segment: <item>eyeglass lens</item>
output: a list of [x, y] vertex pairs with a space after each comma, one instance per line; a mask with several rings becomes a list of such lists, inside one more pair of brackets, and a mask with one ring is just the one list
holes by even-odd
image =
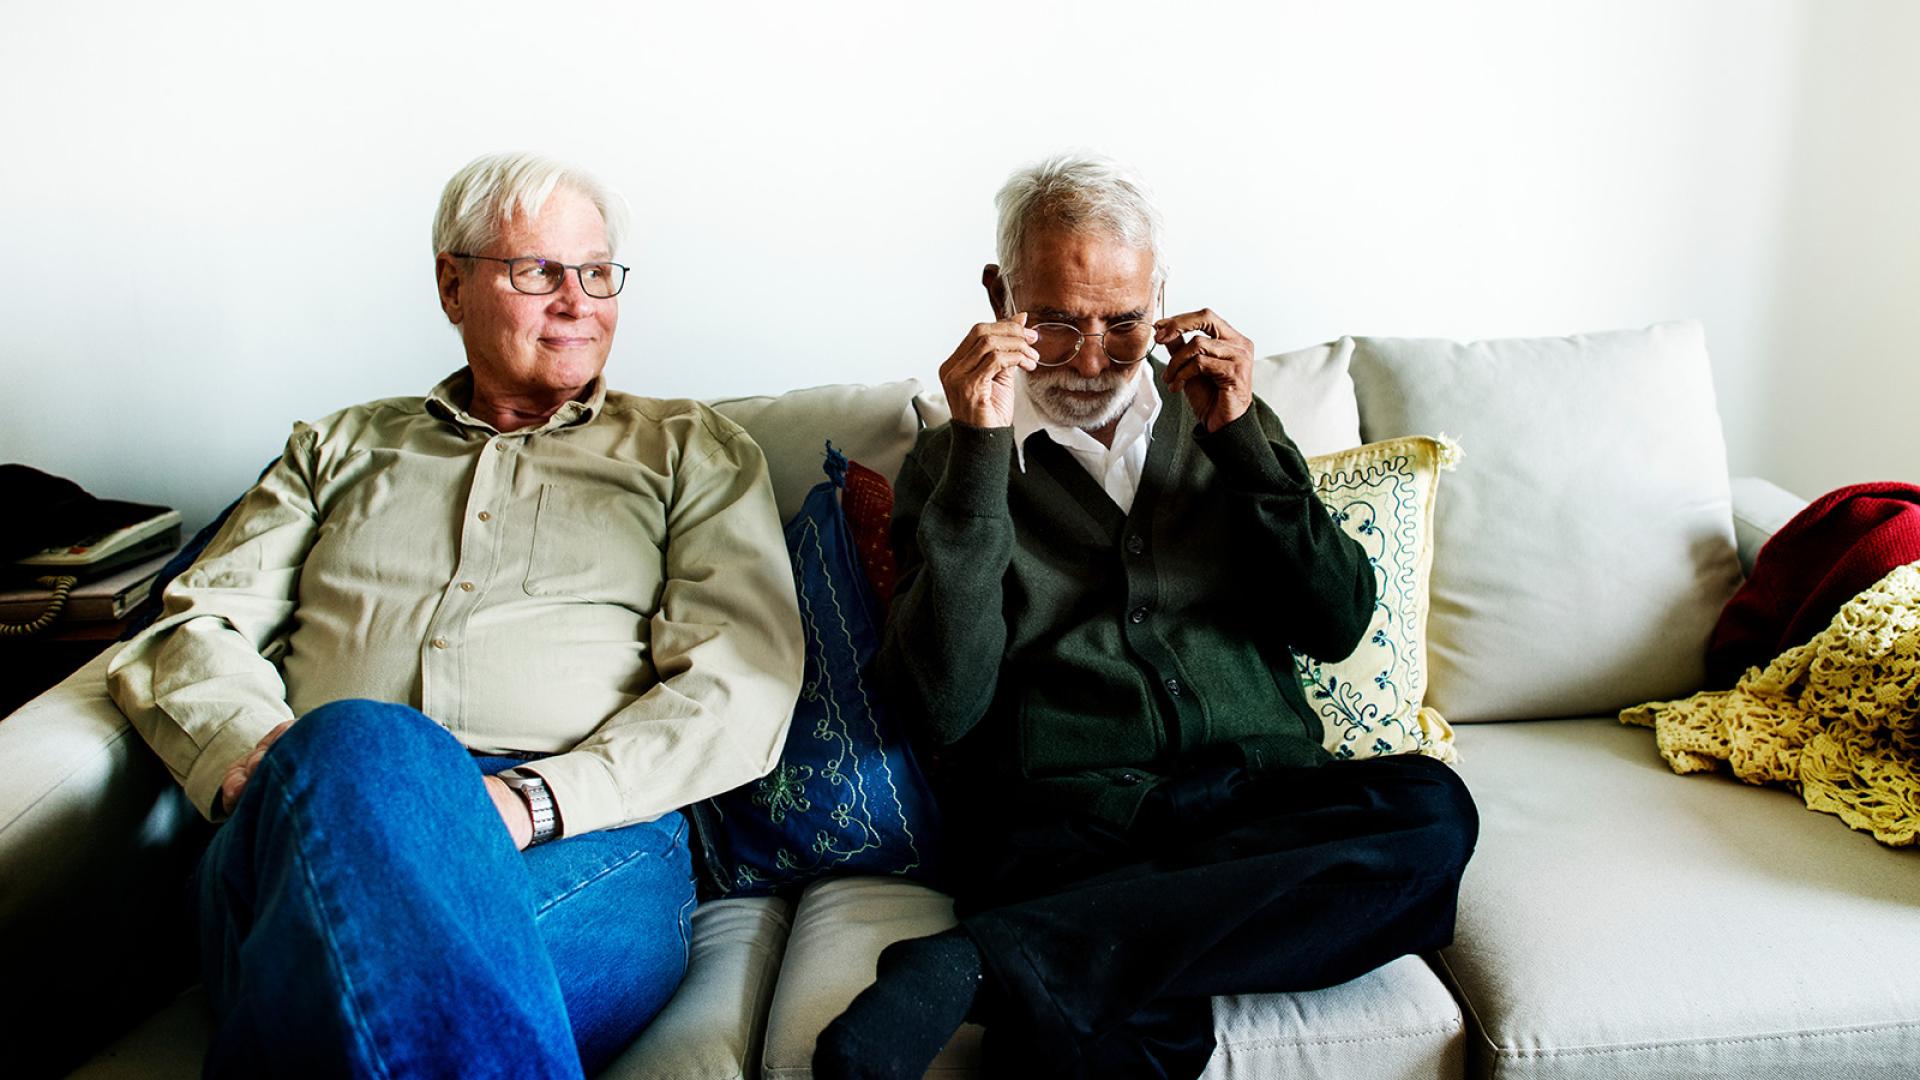
[[[509, 261], [511, 281], [517, 291], [534, 295], [551, 294], [559, 289], [567, 271], [567, 265], [555, 261], [538, 258], [517, 258]], [[582, 290], [589, 296], [597, 298], [610, 298], [620, 293], [624, 283], [625, 268], [618, 263], [599, 262], [578, 265], [577, 270]]]
[[1041, 323], [1034, 326], [1037, 337], [1034, 347], [1039, 354], [1039, 363], [1044, 366], [1058, 366], [1069, 362], [1077, 353], [1086, 337], [1100, 339], [1109, 358], [1115, 363], [1130, 364], [1144, 359], [1154, 344], [1153, 325], [1145, 320], [1132, 320], [1111, 325], [1103, 334], [1085, 335], [1070, 323]]

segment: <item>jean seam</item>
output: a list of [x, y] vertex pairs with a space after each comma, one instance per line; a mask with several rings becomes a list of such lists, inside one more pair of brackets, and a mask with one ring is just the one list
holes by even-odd
[[577, 894], [584, 888], [605, 877], [622, 869], [637, 860], [655, 855], [652, 851], [641, 850], [632, 852], [614, 862], [600, 866], [592, 873], [569, 886], [540, 905], [535, 912], [536, 919], [551, 910], [559, 904]]
[[681, 908], [678, 921], [683, 947], [683, 979], [685, 967], [691, 967], [692, 935], [690, 917], [698, 902], [697, 895], [690, 895]]
[[[361, 993], [344, 960], [338, 940], [334, 932], [333, 916], [337, 915], [321, 886], [306, 848], [308, 833], [300, 824], [303, 818], [286, 778], [283, 774], [273, 788], [280, 794], [283, 807], [294, 819], [296, 840], [292, 849], [317, 906], [327, 909], [330, 917], [320, 921], [329, 958], [348, 994], [346, 1000], [351, 1004], [350, 1019], [367, 1044], [370, 1063], [376, 1067], [380, 1076], [391, 1077], [391, 1069], [381, 1057], [378, 1038], [368, 1019], [368, 1012], [361, 1000]], [[271, 761], [263, 761], [261, 768], [274, 767]]]

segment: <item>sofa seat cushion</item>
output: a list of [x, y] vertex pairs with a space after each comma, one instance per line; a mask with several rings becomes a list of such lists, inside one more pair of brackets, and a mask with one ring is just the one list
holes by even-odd
[[[690, 963], [685, 980], [653, 1023], [599, 1076], [629, 1080], [671, 1077], [687, 1080], [738, 1080], [753, 1075], [767, 1006], [775, 984], [789, 923], [789, 905], [775, 898], [739, 898], [705, 903], [694, 911]], [[71, 1074], [71, 1080], [187, 1080], [200, 1075], [202, 1058], [213, 1034], [213, 1019], [203, 991], [195, 986]]]
[[71, 1073], [68, 1080], [193, 1080], [201, 1075], [206, 1049], [212, 1041], [214, 1021], [203, 990], [197, 984]]
[[[1213, 1002], [1218, 1046], [1205, 1076], [1216, 1080], [1303, 1076], [1376, 1080], [1424, 1080], [1462, 1076], [1465, 1051], [1463, 1017], [1445, 987], [1422, 959], [1409, 955], [1347, 984], [1312, 993], [1223, 996]], [[801, 896], [768, 1023], [763, 1075], [768, 1080], [800, 1080], [811, 1076], [811, 1056], [816, 1037], [873, 978], [879, 951], [895, 940], [934, 933], [954, 925], [951, 899], [933, 889], [900, 880], [864, 877], [817, 882]], [[926, 1075], [932, 1078], [981, 1076], [980, 1041], [983, 1029], [969, 1024], [945, 1047]]]
[[1458, 932], [1441, 963], [1477, 1029], [1468, 1046], [1471, 1075], [1502, 1078], [1634, 1078], [1910, 1077], [1920, 1056], [1920, 857], [1884, 847], [1805, 807], [1789, 792], [1746, 786], [1721, 775], [1677, 776], [1659, 758], [1650, 732], [1597, 719], [1482, 725], [1460, 731], [1461, 770], [1480, 806], [1480, 842], [1463, 881]]

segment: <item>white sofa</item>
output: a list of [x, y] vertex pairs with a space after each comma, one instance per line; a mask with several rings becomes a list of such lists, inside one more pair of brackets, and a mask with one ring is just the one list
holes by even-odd
[[[1920, 1076], [1920, 862], [1803, 808], [1792, 794], [1669, 772], [1648, 734], [1604, 714], [1459, 726], [1460, 768], [1481, 807], [1481, 841], [1463, 882], [1456, 942], [1433, 957], [1405, 957], [1348, 984], [1314, 993], [1217, 998], [1218, 1046], [1208, 1077], [1503, 1078]], [[200, 825], [103, 691], [104, 656], [0, 723], [0, 756], [11, 782], [0, 790], [0, 948], [29, 961], [39, 986], [10, 992], [6, 1016], [48, 1017], [19, 1034], [29, 1069], [63, 1071], [89, 1052], [76, 1077], [195, 1076], [211, 1024], [198, 989], [160, 996], [191, 981], [185, 945], [153, 915], [177, 895]], [[780, 899], [720, 900], [698, 910], [690, 976], [663, 1014], [605, 1074], [618, 1077], [807, 1077], [814, 1036], [872, 976], [874, 957], [887, 942], [951, 925], [951, 902], [927, 887], [886, 878], [817, 881], [791, 907]], [[940, 420], [940, 401], [901, 382], [877, 387], [834, 387], [721, 403], [767, 448], [784, 513], [817, 478], [822, 438], [890, 476], [921, 423]], [[1310, 404], [1316, 417], [1357, 407], [1361, 418], [1402, 408], [1395, 389], [1347, 373], [1348, 354], [1323, 347], [1262, 370], [1262, 396]], [[1804, 503], [1762, 480], [1735, 480], [1723, 530], [1743, 562]], [[928, 1075], [977, 1076], [979, 1031], [964, 1028]], [[1296, 434], [1306, 446], [1317, 420], [1305, 416]]]

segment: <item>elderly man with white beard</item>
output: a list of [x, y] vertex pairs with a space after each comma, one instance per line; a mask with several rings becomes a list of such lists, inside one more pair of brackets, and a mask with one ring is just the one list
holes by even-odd
[[1336, 660], [1357, 646], [1376, 608], [1376, 571], [1318, 501], [1305, 462], [1273, 412], [1252, 394], [1253, 344], [1210, 309], [1164, 317], [1160, 216], [1139, 180], [1106, 158], [1061, 156], [1015, 173], [999, 193], [999, 262], [983, 272], [995, 320], [974, 326], [940, 370], [954, 421], [923, 434], [901, 472], [892, 529], [900, 577], [876, 671], [929, 745], [955, 856], [956, 929], [891, 945], [880, 956], [877, 978], [819, 1038], [814, 1067], [818, 1077], [919, 1077], [963, 1020], [985, 1023], [988, 1075], [1197, 1077], [1213, 1052], [1211, 995], [1306, 990], [1341, 983], [1405, 953], [1436, 949], [1451, 939], [1459, 878], [1478, 831], [1472, 798], [1446, 765], [1416, 757], [1334, 762], [1296, 677], [1291, 649]]

